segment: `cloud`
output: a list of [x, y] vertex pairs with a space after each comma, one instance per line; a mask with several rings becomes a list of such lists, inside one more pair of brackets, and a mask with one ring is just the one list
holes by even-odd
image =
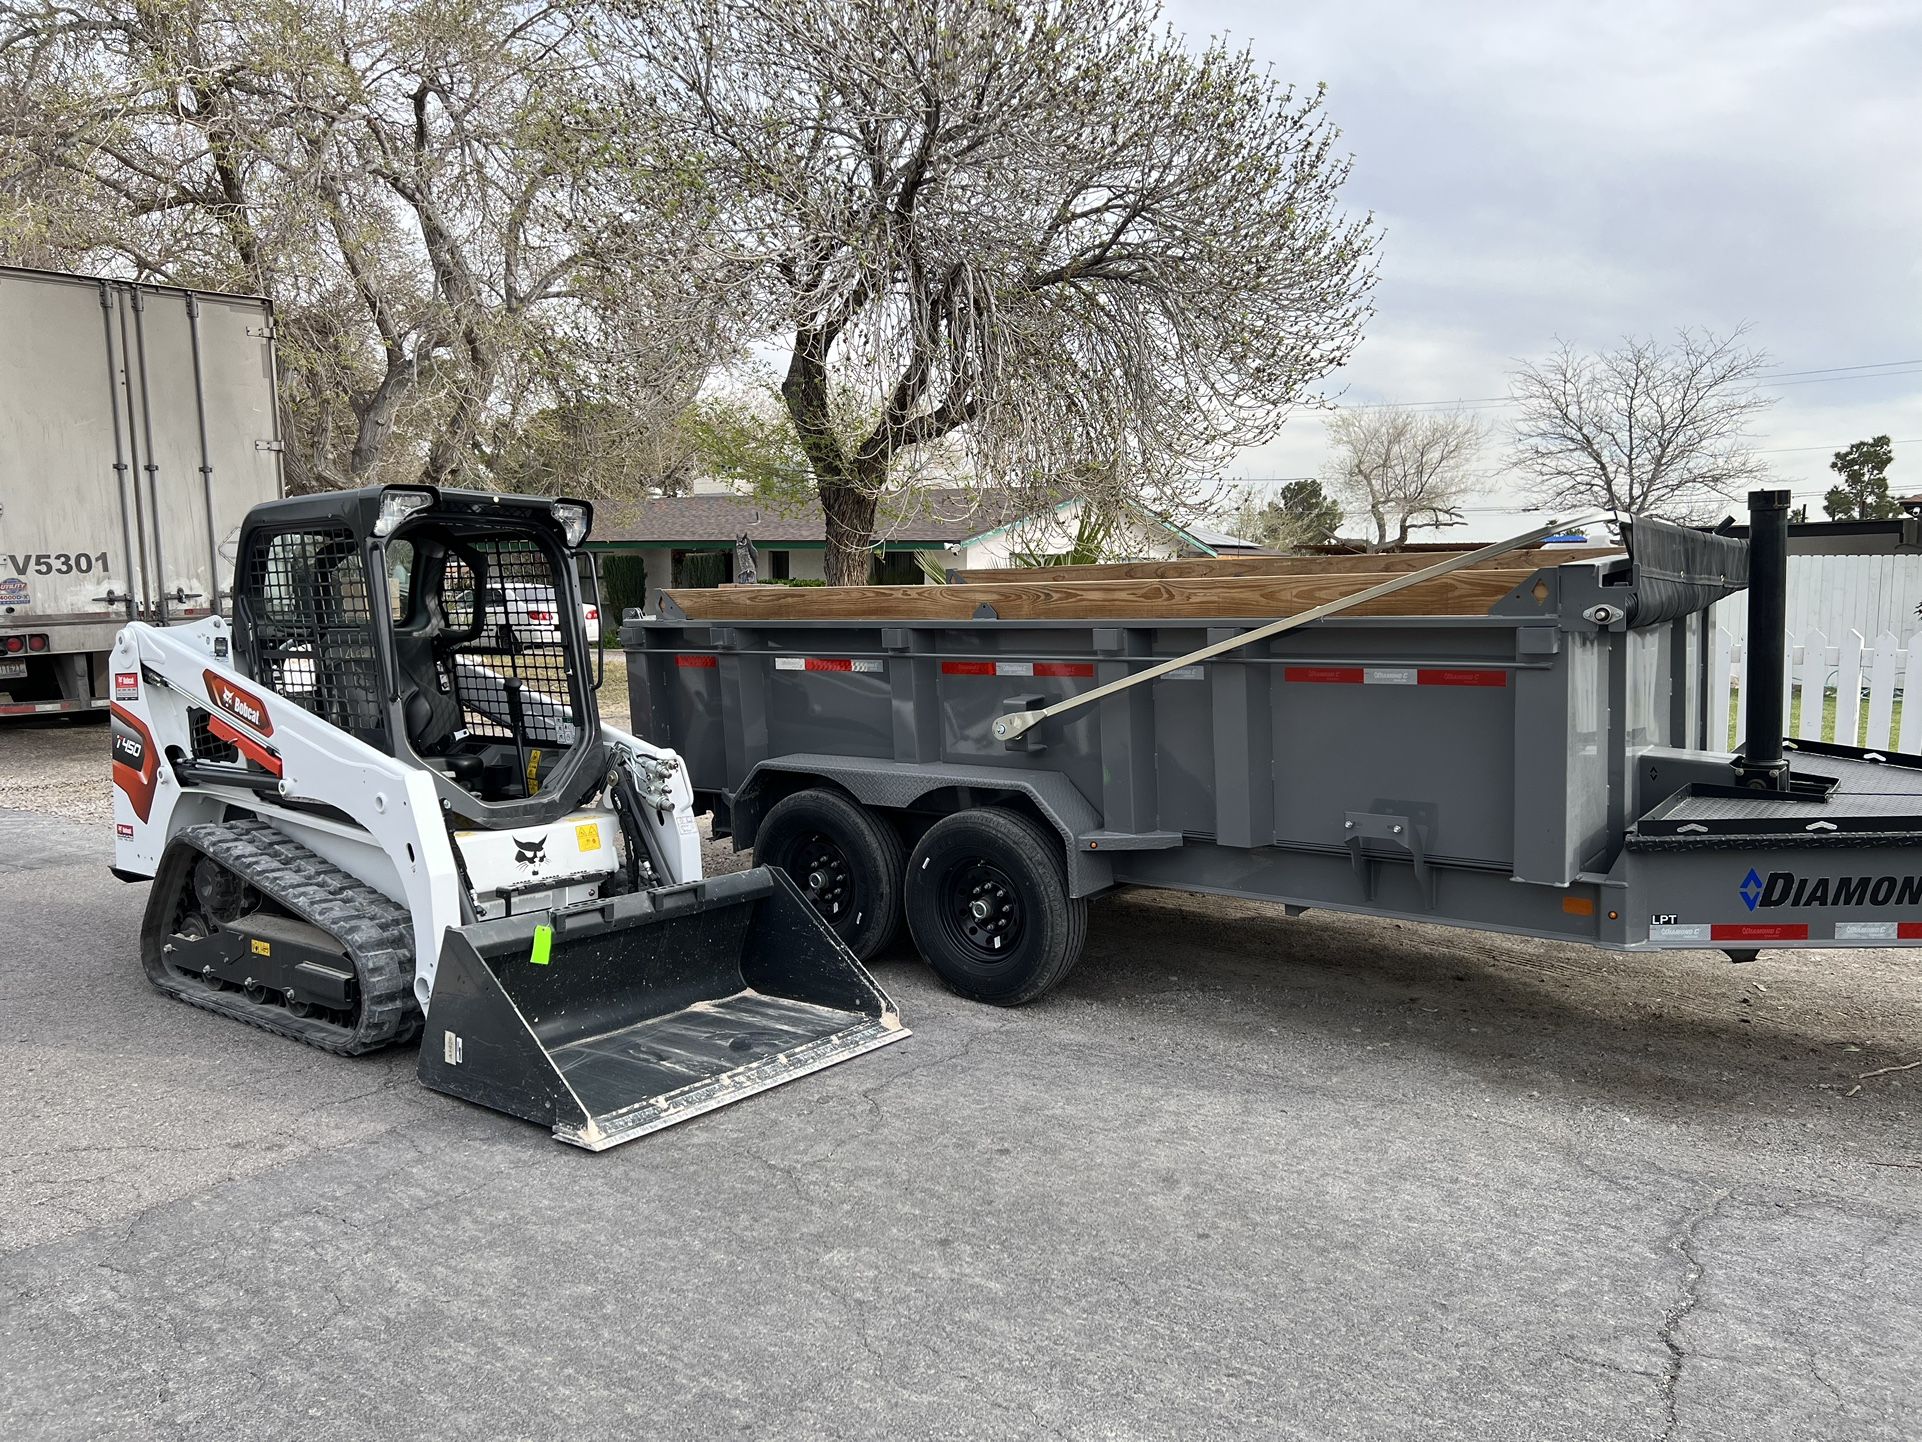
[[[1601, 346], [1628, 332], [1666, 334], [1680, 325], [1753, 326], [1752, 339], [1788, 371], [1922, 356], [1922, 269], [1917, 238], [1922, 232], [1922, 91], [1913, 74], [1922, 46], [1922, 8], [1910, 3], [1511, 4], [1357, 3], [1305, 13], [1251, 0], [1182, 0], [1170, 18], [1190, 34], [1232, 31], [1288, 81], [1329, 83], [1329, 109], [1355, 155], [1350, 204], [1377, 213], [1386, 228], [1375, 322], [1351, 365], [1332, 381], [1352, 398], [1419, 400], [1504, 393], [1510, 358], [1543, 354], [1558, 337]], [[1758, 433], [1764, 446], [1837, 445], [1873, 432], [1922, 438], [1922, 388], [1912, 379], [1788, 387]], [[1270, 445], [1243, 455], [1237, 474], [1312, 474], [1320, 460], [1319, 423], [1301, 415]], [[1826, 453], [1806, 468], [1790, 455], [1798, 487], [1825, 473]]]

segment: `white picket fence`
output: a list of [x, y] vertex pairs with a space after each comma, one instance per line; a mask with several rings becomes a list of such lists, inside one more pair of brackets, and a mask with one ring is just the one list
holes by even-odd
[[[1784, 627], [1797, 636], [1818, 628], [1833, 638], [1853, 629], [1868, 637], [1890, 631], [1903, 645], [1922, 628], [1915, 606], [1922, 597], [1922, 552], [1909, 551], [1879, 555], [1790, 555]], [[1739, 593], [1715, 605], [1711, 624], [1724, 628], [1739, 641], [1746, 633], [1747, 594]]]
[[[1885, 631], [1870, 642], [1851, 629], [1832, 642], [1818, 629], [1784, 636], [1789, 676], [1784, 698], [1784, 731], [1788, 736], [1916, 753], [1922, 746], [1922, 705], [1903, 705], [1906, 691], [1922, 687], [1922, 644], [1905, 647], [1895, 634]], [[1746, 688], [1739, 684], [1745, 641], [1718, 627], [1710, 662], [1709, 698], [1721, 704], [1711, 715], [1727, 715], [1731, 703], [1735, 709], [1734, 735], [1738, 738], [1746, 733]], [[1826, 693], [1835, 693], [1835, 721], [1824, 727]]]

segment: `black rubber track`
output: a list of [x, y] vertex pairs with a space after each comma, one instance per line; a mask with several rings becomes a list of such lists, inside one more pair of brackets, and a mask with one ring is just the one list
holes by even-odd
[[[412, 919], [406, 909], [262, 821], [248, 818], [186, 828], [169, 843], [150, 893], [141, 936], [142, 960], [149, 979], [159, 990], [193, 1005], [340, 1055], [358, 1055], [416, 1037], [422, 1020], [412, 993], [414, 970]], [[345, 946], [356, 967], [359, 1003], [355, 1027], [293, 1015], [281, 1005], [251, 1001], [241, 992], [218, 990], [188, 979], [164, 964], [161, 949], [172, 933], [183, 887], [190, 885], [195, 859], [204, 855], [238, 875], [288, 913], [325, 930]]]

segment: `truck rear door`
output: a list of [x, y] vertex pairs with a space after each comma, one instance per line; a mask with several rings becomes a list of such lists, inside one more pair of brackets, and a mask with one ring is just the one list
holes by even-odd
[[0, 621], [51, 625], [111, 622], [131, 615], [124, 602], [108, 601], [108, 592], [122, 597], [137, 587], [137, 553], [131, 526], [131, 476], [116, 470], [119, 383], [110, 333], [115, 314], [112, 290], [102, 282], [35, 272], [0, 271], [0, 396], [0, 594]]
[[127, 619], [178, 620], [213, 609], [230, 586], [234, 539], [247, 508], [281, 493], [270, 311], [265, 301], [0, 267], [0, 469], [0, 623], [46, 627], [58, 652], [110, 647], [110, 628]]
[[128, 415], [137, 419], [140, 485], [137, 513], [146, 589], [143, 600], [153, 613], [176, 621], [217, 609], [230, 594], [239, 524], [251, 506], [281, 494], [281, 478], [270, 311], [263, 300], [190, 291], [126, 288], [118, 298], [132, 344], [122, 343], [121, 375]]

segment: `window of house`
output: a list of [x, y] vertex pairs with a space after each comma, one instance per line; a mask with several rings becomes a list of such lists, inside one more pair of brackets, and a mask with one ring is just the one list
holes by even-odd
[[872, 574], [873, 583], [883, 585], [904, 585], [919, 584], [925, 579], [915, 552], [911, 551], [888, 551], [876, 556]]

